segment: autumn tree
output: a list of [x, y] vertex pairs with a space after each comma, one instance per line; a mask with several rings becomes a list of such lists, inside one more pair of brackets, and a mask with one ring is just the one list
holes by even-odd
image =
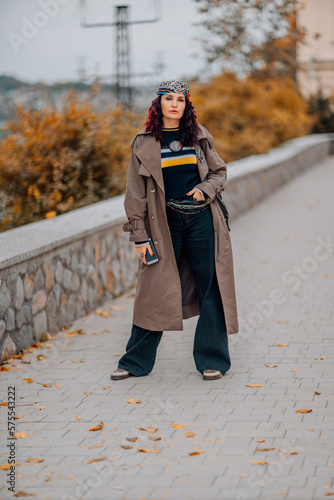
[[0, 230], [4, 230], [44, 218], [60, 214], [113, 196], [124, 192], [131, 141], [138, 127], [138, 120], [122, 107], [106, 109], [103, 113], [96, 110], [89, 99], [80, 101], [73, 91], [69, 91], [62, 100], [60, 110], [53, 104], [46, 103], [42, 109], [34, 111], [17, 103], [15, 116], [3, 130], [4, 137], [0, 143]]
[[207, 33], [201, 39], [208, 63], [218, 63], [225, 70], [245, 76], [251, 74], [262, 79], [266, 78], [289, 77], [295, 80], [296, 66], [296, 47], [303, 37], [303, 30], [297, 26], [297, 12], [302, 6], [300, 0], [194, 0], [199, 6], [199, 11], [202, 16], [202, 25]]

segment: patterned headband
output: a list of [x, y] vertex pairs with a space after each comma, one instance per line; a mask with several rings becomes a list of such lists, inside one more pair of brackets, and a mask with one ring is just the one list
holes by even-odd
[[188, 84], [184, 82], [178, 81], [164, 81], [160, 84], [158, 92], [156, 93], [159, 95], [163, 95], [167, 93], [183, 93], [186, 98], [189, 99], [190, 95], [190, 90]]

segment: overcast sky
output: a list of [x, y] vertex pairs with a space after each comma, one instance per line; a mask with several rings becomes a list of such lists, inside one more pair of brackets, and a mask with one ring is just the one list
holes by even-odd
[[[86, 75], [110, 75], [115, 68], [115, 27], [86, 28], [80, 27], [80, 0], [0, 0], [0, 73], [30, 82], [41, 81], [48, 83], [78, 79], [78, 69], [80, 64], [86, 68]], [[194, 24], [202, 19], [198, 12], [198, 6], [194, 0], [160, 0], [161, 8], [161, 20], [155, 24], [130, 25], [131, 54], [133, 73], [151, 73], [151, 81], [166, 79], [190, 78], [198, 74], [204, 74], [204, 62], [199, 43], [194, 40], [199, 33], [199, 28]], [[112, 0], [86, 0], [86, 23], [113, 22], [115, 5], [130, 5], [130, 20], [151, 19], [155, 15], [154, 0], [128, 0], [124, 2]], [[154, 74], [154, 68], [157, 61], [164, 64], [164, 70], [158, 74]]]

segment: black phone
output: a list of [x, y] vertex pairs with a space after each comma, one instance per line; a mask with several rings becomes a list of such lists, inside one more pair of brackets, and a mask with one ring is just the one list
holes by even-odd
[[149, 243], [152, 251], [153, 253], [153, 257], [147, 250], [145, 257], [147, 266], [158, 262], [159, 260], [156, 250], [151, 239], [152, 238], [148, 238]]

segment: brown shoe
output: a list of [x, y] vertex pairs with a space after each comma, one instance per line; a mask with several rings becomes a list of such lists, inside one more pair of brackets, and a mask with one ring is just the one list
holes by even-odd
[[220, 371], [214, 370], [205, 370], [203, 373], [203, 379], [206, 380], [214, 380], [218, 379], [222, 377], [222, 373]]
[[119, 368], [112, 372], [111, 377], [112, 380], [120, 380], [125, 379], [129, 377], [130, 377], [130, 373], [123, 369]]

